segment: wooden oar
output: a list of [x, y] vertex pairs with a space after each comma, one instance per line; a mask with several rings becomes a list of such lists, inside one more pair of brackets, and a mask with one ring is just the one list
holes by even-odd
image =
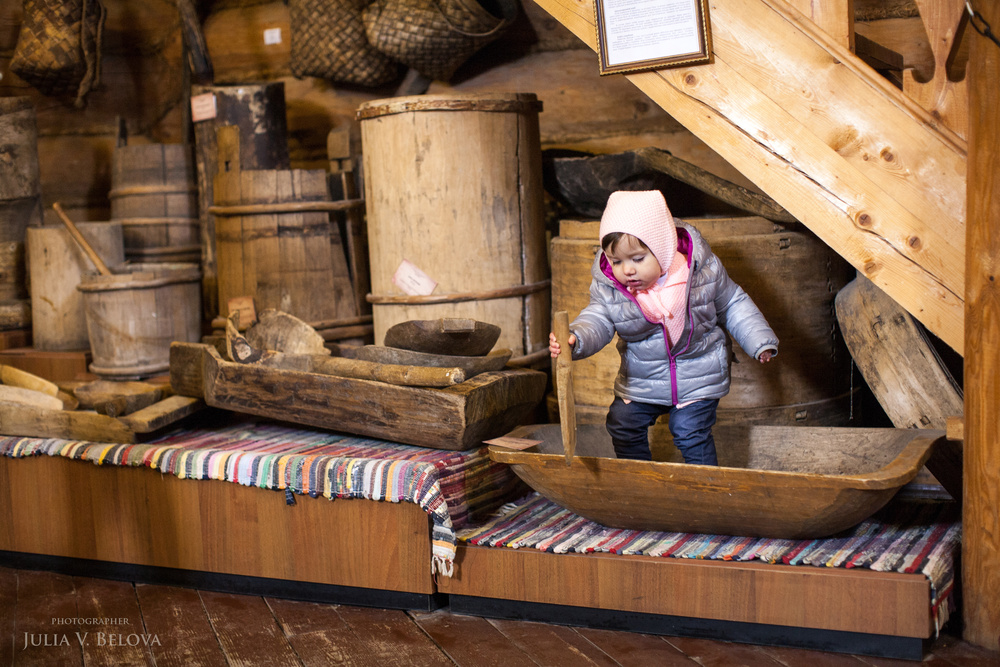
[[560, 345], [560, 353], [556, 360], [555, 366], [556, 378], [556, 389], [558, 400], [561, 435], [567, 466], [571, 464], [575, 452], [577, 437], [576, 429], [575, 400], [572, 379], [572, 348], [567, 341], [570, 334], [568, 315], [566, 311], [559, 311], [554, 314], [553, 328]]
[[112, 275], [111, 271], [93, 248], [87, 241], [73, 222], [66, 214], [59, 203], [55, 202], [52, 207], [75, 240], [89, 257], [101, 275]]

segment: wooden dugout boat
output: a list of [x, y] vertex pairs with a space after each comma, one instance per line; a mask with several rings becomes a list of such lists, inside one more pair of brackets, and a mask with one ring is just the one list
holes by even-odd
[[492, 444], [489, 450], [492, 460], [509, 464], [523, 481], [553, 502], [605, 526], [634, 529], [799, 539], [825, 537], [856, 525], [885, 505], [902, 486], [913, 479], [944, 432], [912, 429], [769, 426], [752, 425], [715, 430], [720, 467], [681, 464], [679, 453], [654, 446], [655, 457], [674, 460], [637, 461], [616, 459], [604, 425], [579, 425], [576, 455], [568, 464], [563, 453], [558, 423], [518, 427], [507, 436], [542, 442], [523, 451]]

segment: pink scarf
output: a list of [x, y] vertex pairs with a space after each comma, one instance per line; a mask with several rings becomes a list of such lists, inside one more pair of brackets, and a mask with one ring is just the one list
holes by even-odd
[[635, 292], [635, 296], [643, 313], [650, 321], [665, 324], [669, 337], [668, 343], [672, 346], [677, 342], [683, 331], [686, 320], [686, 286], [690, 272], [686, 257], [682, 253], [677, 252], [668, 271], [662, 275], [656, 283], [648, 289]]

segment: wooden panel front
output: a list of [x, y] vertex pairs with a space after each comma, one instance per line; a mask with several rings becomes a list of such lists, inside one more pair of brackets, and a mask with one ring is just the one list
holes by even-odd
[[297, 495], [295, 505], [286, 505], [284, 493], [215, 480], [185, 480], [150, 470], [88, 463], [56, 457], [40, 456], [20, 459], [0, 458], [0, 550], [182, 569], [425, 594], [433, 593], [429, 517], [418, 505], [348, 499], [330, 500]]
[[867, 570], [625, 556], [602, 554], [553, 554], [526, 549], [508, 549], [459, 546], [455, 577], [438, 579], [439, 591], [450, 594], [707, 619], [921, 638], [932, 636], [933, 625], [930, 613], [930, 586], [925, 576], [874, 572]]

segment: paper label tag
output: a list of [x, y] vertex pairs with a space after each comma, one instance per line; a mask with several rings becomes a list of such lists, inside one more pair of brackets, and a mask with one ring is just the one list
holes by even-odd
[[264, 44], [267, 45], [274, 45], [282, 43], [281, 28], [270, 28], [264, 30], [263, 34]]
[[494, 445], [516, 450], [525, 450], [542, 443], [540, 440], [534, 440], [504, 436], [484, 441], [485, 444]]
[[392, 282], [405, 293], [412, 296], [424, 296], [432, 294], [437, 285], [437, 283], [418, 267], [404, 258], [392, 278]]
[[216, 96], [210, 92], [191, 97], [191, 105], [192, 121], [196, 122], [213, 119], [217, 116]]

